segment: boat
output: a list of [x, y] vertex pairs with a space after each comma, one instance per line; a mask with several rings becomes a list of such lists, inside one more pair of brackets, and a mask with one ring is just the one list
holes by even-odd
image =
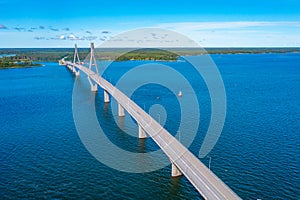
[[179, 91], [178, 96], [179, 97], [183, 96], [182, 95], [182, 91]]

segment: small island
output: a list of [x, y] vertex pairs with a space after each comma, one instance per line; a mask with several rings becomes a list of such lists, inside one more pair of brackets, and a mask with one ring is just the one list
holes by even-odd
[[0, 69], [15, 68], [22, 68], [29, 67], [42, 66], [42, 65], [38, 63], [34, 63], [31, 59], [27, 57], [11, 56], [4, 56], [0, 58]]

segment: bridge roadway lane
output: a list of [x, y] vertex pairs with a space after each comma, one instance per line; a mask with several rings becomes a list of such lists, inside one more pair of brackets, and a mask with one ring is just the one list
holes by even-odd
[[84, 66], [65, 61], [65, 64], [74, 66], [86, 74], [113, 97], [137, 122], [157, 144], [177, 167], [200, 193], [204, 198], [209, 200], [226, 199], [230, 200], [241, 199], [221, 180], [211, 171], [207, 167], [173, 136], [158, 123], [147, 113], [129, 98], [110, 83], [95, 73]]

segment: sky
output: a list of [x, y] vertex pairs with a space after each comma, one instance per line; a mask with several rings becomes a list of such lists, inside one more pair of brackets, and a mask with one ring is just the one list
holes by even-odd
[[81, 1], [75, 0], [71, 1], [65, 0], [45, 0], [41, 1], [31, 0], [0, 0], [0, 48], [13, 48], [52, 47], [73, 47], [75, 42], [80, 47], [88, 47], [90, 42], [94, 42], [96, 46], [107, 40], [111, 37], [123, 32], [135, 29], [151, 27], [171, 30], [185, 35], [203, 47], [300, 47], [300, 0], [215, 0], [151, 0], [147, 1], [141, 0], [91, 0]]

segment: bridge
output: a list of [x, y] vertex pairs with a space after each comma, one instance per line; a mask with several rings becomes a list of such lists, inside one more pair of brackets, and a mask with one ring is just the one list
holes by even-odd
[[[104, 102], [110, 102], [110, 96], [114, 98], [118, 103], [118, 114], [120, 117], [125, 115], [125, 110], [134, 118], [138, 125], [138, 138], [146, 138], [148, 134], [168, 157], [171, 162], [171, 172], [173, 177], [184, 175], [201, 195], [204, 199], [219, 200], [227, 199], [229, 200], [242, 199], [236, 194], [220, 179], [183, 145], [147, 113], [128, 97], [109, 82], [99, 75], [96, 61], [94, 53], [94, 44], [91, 42], [91, 50], [89, 68], [86, 67], [81, 64], [78, 54], [77, 45], [75, 45], [74, 62], [65, 61], [65, 59], [60, 60], [60, 64], [64, 65], [77, 76], [79, 76], [81, 71], [86, 74], [91, 87], [91, 91], [94, 92], [98, 90], [98, 86], [104, 90]], [[91, 70], [93, 66], [96, 71]]]

